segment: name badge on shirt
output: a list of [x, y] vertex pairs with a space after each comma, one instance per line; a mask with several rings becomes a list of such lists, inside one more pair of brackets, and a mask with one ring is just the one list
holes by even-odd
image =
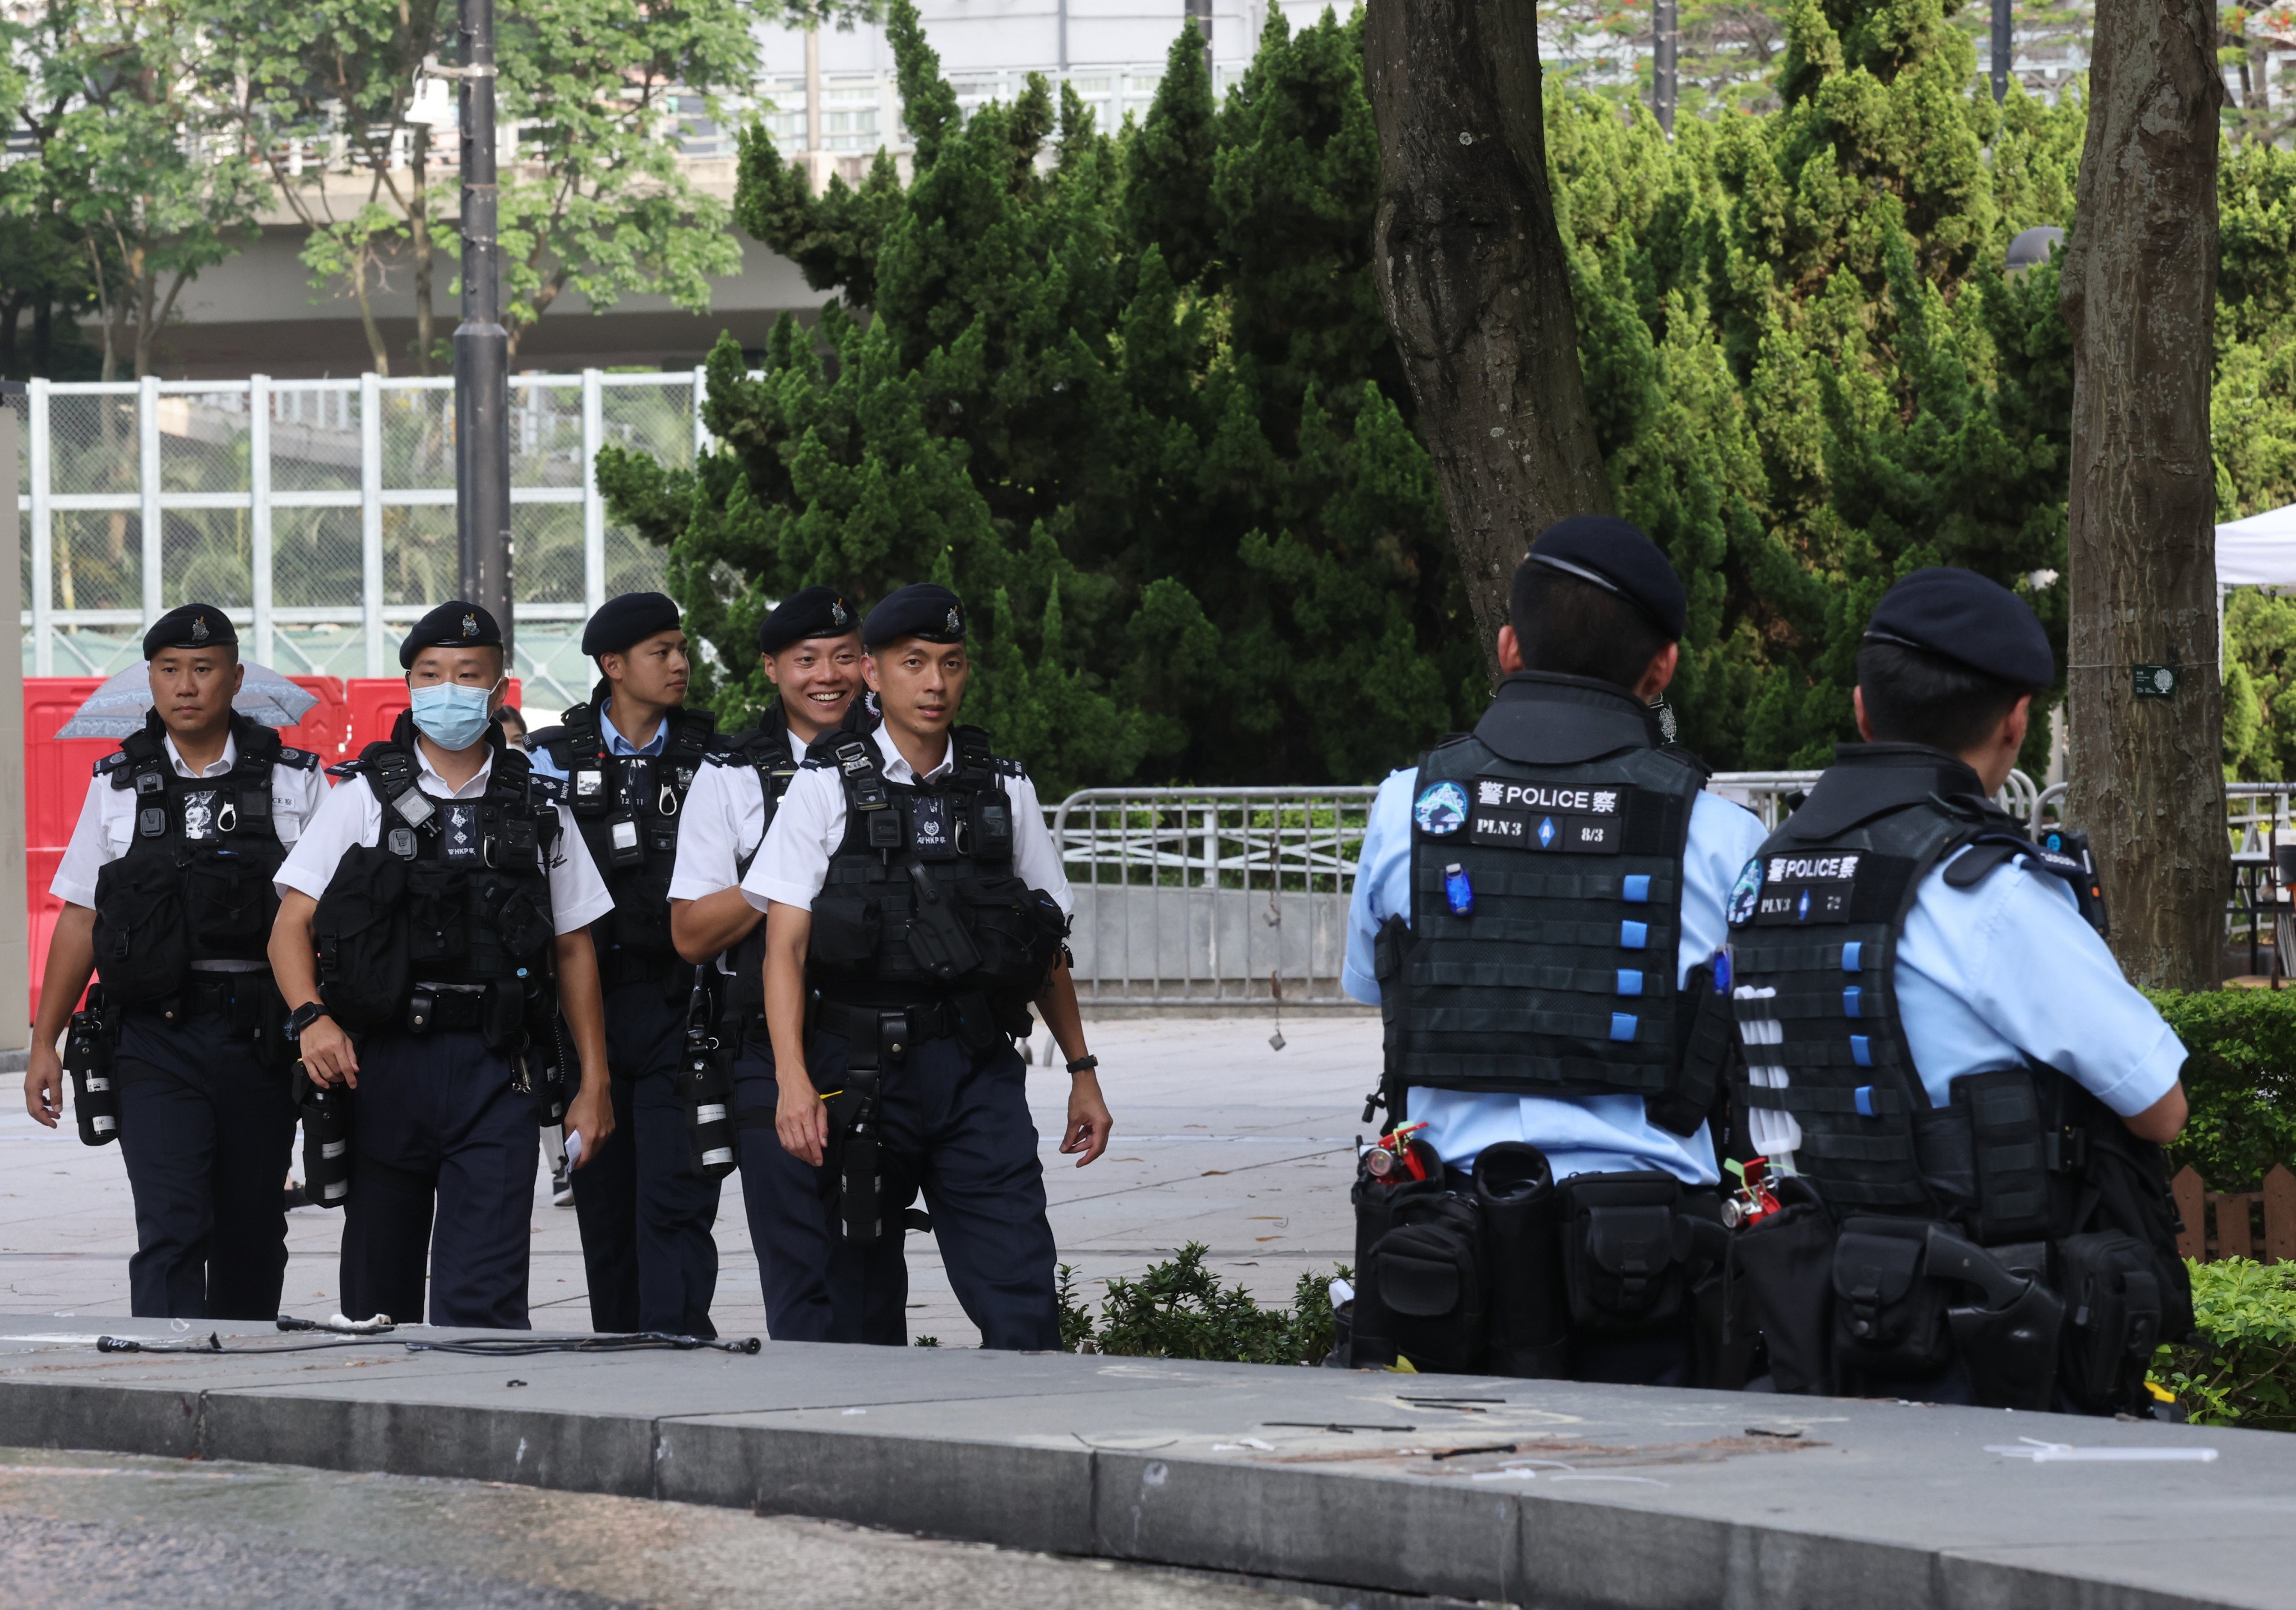
[[1808, 855], [1775, 855], [1768, 858], [1760, 878], [1753, 923], [1768, 925], [1796, 925], [1807, 924], [1841, 924], [1849, 922], [1856, 876], [1861, 856], [1856, 852]]
[[1554, 853], [1617, 854], [1621, 848], [1623, 824], [1632, 789], [1578, 787], [1484, 776], [1475, 780], [1475, 801], [1469, 813], [1468, 837], [1473, 844]]
[[482, 858], [477, 817], [477, 805], [472, 802], [447, 802], [442, 806], [441, 838], [444, 848], [444, 860], [450, 865], [477, 865]]
[[217, 821], [216, 803], [218, 791], [207, 790], [185, 793], [182, 797], [184, 835], [187, 841], [197, 842], [213, 840], [220, 836]]

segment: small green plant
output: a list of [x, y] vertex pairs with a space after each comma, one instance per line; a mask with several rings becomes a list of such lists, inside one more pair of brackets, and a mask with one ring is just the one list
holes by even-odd
[[2191, 1164], [2212, 1190], [2252, 1191], [2276, 1162], [2296, 1166], [2296, 990], [2146, 991], [2190, 1054], [2181, 1074], [2192, 1108], [2185, 1132], [2168, 1148], [2171, 1171]]
[[2198, 1345], [2172, 1344], [2161, 1347], [2154, 1359], [2153, 1378], [2173, 1392], [2191, 1422], [2267, 1430], [2296, 1431], [2296, 1264], [2263, 1265], [2243, 1257], [2206, 1263], [2190, 1262], [2196, 1327], [2205, 1340]]
[[914, 1345], [922, 1348], [939, 1348], [942, 1345], [937, 1336], [921, 1335], [914, 1338]]
[[1295, 1365], [1319, 1365], [1335, 1344], [1333, 1317], [1327, 1289], [1332, 1275], [1308, 1271], [1299, 1277], [1291, 1306], [1265, 1309], [1242, 1286], [1227, 1286], [1204, 1265], [1208, 1247], [1190, 1242], [1172, 1260], [1152, 1265], [1136, 1279], [1111, 1277], [1097, 1319], [1076, 1293], [1076, 1270], [1062, 1265], [1058, 1283], [1063, 1349], [1128, 1356]]

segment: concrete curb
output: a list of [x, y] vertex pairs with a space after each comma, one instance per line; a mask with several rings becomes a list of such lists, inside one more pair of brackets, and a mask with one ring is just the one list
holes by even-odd
[[[932, 1360], [867, 1350], [771, 1348], [764, 1361], [723, 1358], [369, 1359], [348, 1378], [329, 1353], [275, 1361], [0, 1355], [0, 1442], [490, 1481], [795, 1514], [1049, 1553], [1461, 1600], [1613, 1610], [2176, 1610], [2291, 1603], [2271, 1567], [2296, 1516], [2296, 1437], [1899, 1406], [1799, 1402], [1828, 1435], [1801, 1453], [1699, 1453], [1703, 1432], [1789, 1407], [1782, 1401], [1704, 1394], [1483, 1380], [1451, 1391], [1505, 1391], [1528, 1426], [1589, 1426], [1638, 1474], [1577, 1475], [1588, 1488], [1487, 1479], [1460, 1466], [1409, 1466], [1410, 1450], [1311, 1428], [1291, 1450], [1217, 1457], [1234, 1428], [1362, 1413], [1387, 1380], [1343, 1373], [1199, 1365], [1110, 1378], [1106, 1360], [980, 1354]], [[1981, 1452], [2016, 1437], [2225, 1448], [2217, 1463], [2042, 1468]], [[1219, 1428], [1140, 1447], [1143, 1431], [1192, 1422]]]

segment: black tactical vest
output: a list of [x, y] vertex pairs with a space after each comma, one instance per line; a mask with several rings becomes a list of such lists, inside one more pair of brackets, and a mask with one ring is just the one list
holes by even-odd
[[233, 770], [218, 777], [182, 776], [167, 757], [165, 726], [152, 711], [144, 727], [97, 765], [94, 775], [136, 796], [135, 829], [123, 857], [101, 869], [96, 887], [94, 942], [98, 973], [113, 1000], [130, 1002], [167, 996], [180, 989], [193, 962], [262, 961], [277, 902], [272, 880], [285, 854], [271, 817], [274, 767], [316, 769], [317, 756], [282, 746], [276, 732], [234, 713], [229, 719], [237, 757]]
[[[1970, 1170], [1992, 1162], [2025, 1171], [2027, 1198], [2044, 1190], [2040, 1112], [2066, 1099], [2062, 1074], [2038, 1068], [2022, 1083], [2038, 1093], [2027, 1098], [2014, 1077], [1986, 1105], [1987, 1074], [1973, 1075], [1980, 1101], [1964, 1116], [1931, 1107], [1907, 1045], [1894, 992], [1895, 951], [1923, 881], [1940, 861], [1970, 846], [1945, 875], [1956, 887], [1972, 887], [2009, 858], [2020, 858], [2078, 885], [2086, 879], [2080, 862], [2031, 843], [2019, 823], [1984, 796], [1978, 776], [1956, 758], [1923, 745], [1845, 743], [1808, 800], [1768, 841], [1741, 877], [1730, 901], [1734, 1004], [1749, 1064], [1784, 1067], [1787, 1088], [1744, 1087], [1748, 1105], [1791, 1113], [1802, 1131], [1794, 1165], [1834, 1210], [1951, 1217], [1987, 1241], [2040, 1233], [2049, 1216], [2046, 1202], [1996, 1203], [1990, 1226], [1972, 1220]], [[1985, 1156], [1987, 1129], [1998, 1130], [1999, 1154]]]
[[615, 901], [614, 911], [592, 927], [604, 986], [610, 990], [641, 979], [658, 982], [682, 998], [692, 976], [676, 957], [669, 931], [668, 890], [675, 865], [678, 816], [715, 731], [715, 717], [706, 711], [677, 707], [665, 717], [668, 735], [660, 755], [610, 755], [600, 713], [612, 690], [602, 680], [589, 702], [565, 711], [562, 726], [534, 734], [533, 747], [548, 752], [567, 775], [567, 804]]
[[487, 792], [476, 800], [441, 800], [421, 789], [411, 718], [403, 715], [390, 741], [369, 745], [357, 760], [332, 768], [335, 776], [363, 779], [382, 807], [379, 843], [349, 850], [337, 868], [313, 918], [323, 998], [338, 1021], [353, 1030], [399, 1026], [418, 985], [493, 985], [504, 1040], [530, 1004], [548, 996], [555, 936], [546, 864], [558, 837], [557, 780], [534, 774], [525, 753], [503, 744], [498, 727], [488, 736], [495, 753]]
[[993, 757], [984, 731], [959, 726], [949, 734], [956, 762], [948, 776], [930, 784], [888, 784], [872, 740], [848, 730], [824, 735], [827, 758], [808, 757], [808, 768], [834, 767], [847, 798], [846, 831], [813, 906], [808, 978], [827, 1001], [892, 1009], [969, 994], [986, 995], [1007, 1020], [1039, 991], [1059, 956], [1068, 921], [1048, 893], [1029, 889], [1015, 873], [1013, 806], [1002, 779], [1021, 774], [1017, 763]]
[[[1447, 741], [1423, 757], [1414, 789], [1410, 938], [1382, 969], [1390, 1025], [1390, 1085], [1545, 1095], [1632, 1094], [1662, 1105], [1680, 1093], [1696, 1000], [1677, 989], [1684, 855], [1693, 803], [1707, 775], [1684, 751], [1660, 748], [1643, 705], [1613, 685], [1585, 678], [1523, 672], [1509, 678], [1472, 735]], [[1697, 1119], [1685, 1117], [1670, 1127], [1693, 1132]]]
[[[735, 878], [745, 876], [771, 827], [780, 802], [800, 769], [801, 762], [791, 752], [785, 711], [777, 701], [755, 727], [732, 736], [708, 758], [711, 764], [753, 771], [761, 792], [762, 815], [758, 845], [736, 858]], [[720, 966], [726, 975], [726, 1005], [729, 1010], [748, 1016], [762, 1015], [764, 1006], [762, 982], [766, 924], [761, 920], [739, 944], [720, 956]], [[837, 735], [833, 732], [822, 735], [823, 753]]]

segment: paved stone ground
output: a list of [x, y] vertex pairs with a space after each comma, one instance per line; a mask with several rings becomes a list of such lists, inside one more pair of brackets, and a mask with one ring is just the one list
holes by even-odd
[[[1351, 1260], [1352, 1224], [1347, 1195], [1363, 1094], [1376, 1079], [1380, 1026], [1371, 1015], [1292, 1016], [1282, 1021], [1283, 1049], [1268, 1045], [1276, 1023], [1265, 1017], [1124, 1019], [1091, 1023], [1088, 1031], [1118, 1128], [1107, 1155], [1083, 1171], [1054, 1150], [1070, 1081], [1057, 1067], [1032, 1070], [1031, 1093], [1058, 1247], [1093, 1299], [1110, 1276], [1135, 1275], [1192, 1239], [1209, 1245], [1212, 1267], [1270, 1303], [1288, 1300], [1300, 1272]], [[55, 1133], [38, 1128], [10, 1093], [0, 1124], [0, 1310], [21, 1313], [127, 1313], [127, 1260], [135, 1246], [132, 1203], [117, 1149], [80, 1146], [68, 1120]], [[537, 1178], [531, 1292], [537, 1327], [587, 1329], [586, 1288], [573, 1210], [551, 1205], [546, 1173]], [[765, 1334], [758, 1279], [735, 1177], [726, 1182], [717, 1229], [722, 1267], [713, 1315], [722, 1334]], [[291, 1214], [285, 1311], [321, 1318], [335, 1309], [340, 1217], [319, 1209]], [[911, 1331], [952, 1346], [977, 1346], [978, 1334], [955, 1302], [931, 1237], [911, 1236]]]
[[265, 1465], [0, 1448], [0, 1576], [13, 1610], [77, 1610], [116, 1606], [273, 1610], [691, 1610], [765, 1604], [781, 1610], [881, 1610], [888, 1605], [928, 1605], [947, 1610], [999, 1610], [1023, 1602], [1036, 1610], [1278, 1610], [1307, 1601], [1147, 1569], [918, 1538], [790, 1516], [758, 1516], [685, 1504], [387, 1475], [339, 1474]]

